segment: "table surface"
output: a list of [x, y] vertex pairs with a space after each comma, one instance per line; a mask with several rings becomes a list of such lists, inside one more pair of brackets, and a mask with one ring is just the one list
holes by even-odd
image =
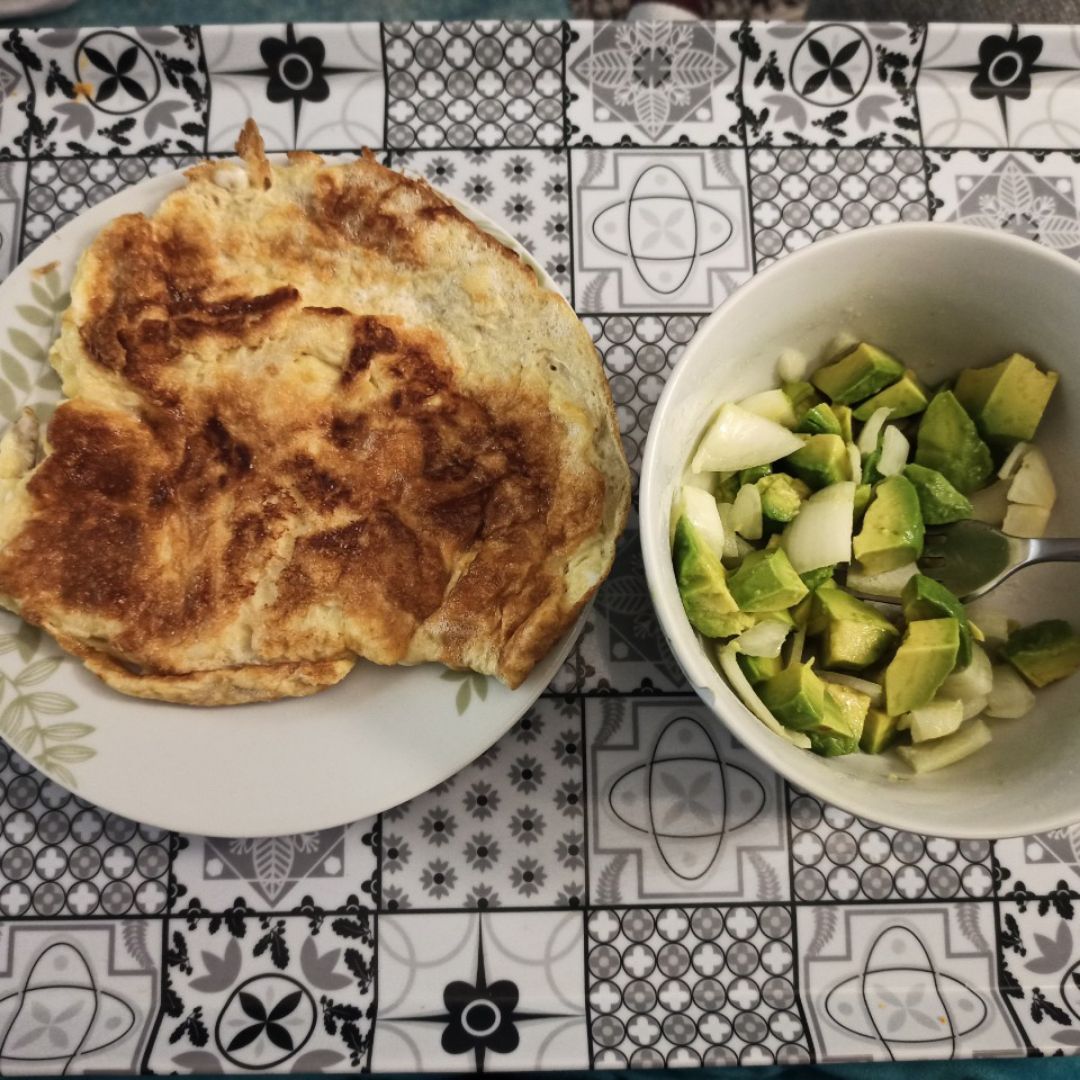
[[[8, 1071], [284, 1071], [512, 1069], [984, 1057], [1075, 1051], [1080, 1042], [1080, 948], [1073, 938], [1080, 872], [1080, 828], [986, 844], [921, 837], [861, 821], [792, 789], [737, 744], [686, 687], [651, 614], [633, 520], [583, 637], [547, 694], [492, 750], [438, 788], [374, 819], [309, 835], [250, 841], [166, 834], [98, 810], [46, 781], [14, 754], [0, 749], [0, 1067]], [[1080, 82], [1080, 35], [1068, 29], [1026, 30], [1010, 43], [1008, 26], [553, 24], [454, 26], [279, 26], [201, 29], [4, 31], [0, 37], [0, 270], [5, 271], [84, 207], [202, 152], [227, 152], [245, 115], [255, 114], [272, 148], [346, 149], [366, 144], [490, 214], [534, 252], [574, 303], [605, 359], [628, 458], [636, 470], [658, 393], [702, 318], [752, 274], [820, 236], [877, 222], [936, 218], [1010, 229], [1080, 256], [1080, 143], [1074, 126]], [[275, 63], [295, 49], [329, 90], [283, 99]], [[979, 68], [1015, 45], [1027, 58], [1012, 83], [990, 90]], [[41, 358], [0, 356], [10, 398]], [[33, 660], [28, 648], [0, 655], [0, 671], [14, 681]], [[662, 214], [627, 208], [644, 183]], [[75, 77], [92, 91], [69, 99]]]

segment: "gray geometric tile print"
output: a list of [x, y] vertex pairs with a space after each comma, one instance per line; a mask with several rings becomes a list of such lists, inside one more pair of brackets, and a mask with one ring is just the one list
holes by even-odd
[[645, 150], [571, 150], [572, 171], [575, 183], [575, 272], [574, 303], [579, 312], [642, 311], [710, 311], [752, 273], [743, 154], [728, 150], [677, 150], [660, 155]]
[[[429, 1071], [789, 1063], [1080, 1052], [1080, 828], [990, 843], [927, 837], [874, 825], [789, 787], [746, 750], [691, 692], [661, 632], [646, 589], [635, 509], [579, 639], [545, 695], [498, 743], [445, 783], [374, 819], [298, 836], [244, 840], [176, 835], [108, 813], [48, 780], [25, 758], [0, 745], [0, 1073], [6, 1074]], [[1073, 29], [887, 24], [622, 24], [496, 22], [14, 30], [0, 31], [0, 277], [53, 232], [108, 196], [209, 153], [228, 153], [245, 118], [253, 114], [273, 151], [307, 148], [337, 159], [367, 146], [493, 218], [529, 249], [581, 314], [607, 373], [625, 452], [636, 478], [661, 390], [704, 317], [760, 268], [836, 231], [929, 217], [1000, 229], [1080, 258], [1080, 38]], [[26, 667], [57, 662], [42, 640], [3, 638], [0, 730], [19, 707]], [[0, 401], [15, 409], [29, 391], [31, 370], [4, 362]]]

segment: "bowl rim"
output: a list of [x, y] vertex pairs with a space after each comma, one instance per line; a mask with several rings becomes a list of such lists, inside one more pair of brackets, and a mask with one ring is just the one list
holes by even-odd
[[[1078, 809], [1024, 818], [1024, 807], [1018, 808], [1019, 824], [1006, 835], [973, 822], [936, 824], [910, 817], [861, 794], [858, 787], [826, 790], [802, 776], [796, 759], [787, 760], [779, 751], [784, 744], [745, 705], [701, 648], [688, 654], [676, 640], [688, 634], [698, 640], [677, 599], [667, 534], [661, 535], [657, 516], [642, 509], [653, 504], [661, 441], [660, 431], [667, 426], [677, 387], [686, 379], [710, 327], [735, 315], [748, 298], [769, 287], [780, 272], [819, 258], [823, 249], [881, 242], [897, 235], [934, 234], [935, 238], [953, 235], [1051, 262], [1076, 277], [1080, 285], [1080, 263], [1026, 238], [976, 225], [928, 221], [874, 225], [819, 240], [754, 274], [703, 319], [663, 389], [652, 419], [641, 464], [638, 503], [640, 541], [649, 596], [665, 639], [695, 693], [728, 730], [761, 761], [791, 783], [854, 815], [890, 827], [958, 839], [989, 840], [1036, 834], [1073, 824], [1078, 819]], [[685, 625], [669, 624], [680, 617]]]

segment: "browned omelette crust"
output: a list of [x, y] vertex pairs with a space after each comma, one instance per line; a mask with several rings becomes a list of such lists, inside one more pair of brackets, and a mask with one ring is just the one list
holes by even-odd
[[[51, 452], [28, 478], [25, 521], [0, 553], [0, 589], [24, 617], [47, 628], [117, 690], [171, 700], [218, 704], [312, 692], [341, 678], [358, 655], [385, 665], [431, 659], [492, 673], [515, 687], [568, 627], [611, 563], [583, 587], [570, 587], [569, 567], [600, 538], [611, 545], [625, 518], [629, 487], [622, 467], [566, 460], [581, 455], [545, 382], [533, 373], [478, 380], [452, 356], [438, 327], [313, 302], [289, 281], [289, 268], [302, 260], [316, 280], [334, 280], [342, 252], [369, 251], [374, 274], [403, 273], [423, 264], [426, 221], [444, 220], [500, 261], [500, 275], [531, 272], [428, 188], [365, 160], [343, 170], [303, 154], [298, 164], [314, 170], [306, 212], [263, 224], [272, 268], [252, 290], [223, 263], [221, 241], [181, 213], [120, 217], [93, 244], [93, 283], [77, 339], [99, 387], [58, 407], [48, 431]], [[257, 185], [274, 183], [260, 148], [248, 144], [249, 174]], [[609, 398], [605, 398], [602, 437], [618, 445]], [[101, 386], [119, 388], [127, 404], [97, 402]], [[301, 360], [314, 340], [318, 357]], [[196, 181], [215, 165], [193, 169]]]

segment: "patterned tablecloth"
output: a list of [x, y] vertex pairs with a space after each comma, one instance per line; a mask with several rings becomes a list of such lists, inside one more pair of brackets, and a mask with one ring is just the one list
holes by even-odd
[[[165, 834], [97, 809], [45, 780], [15, 754], [0, 748], [0, 1070], [9, 1073], [507, 1069], [1073, 1053], [1080, 1044], [1080, 947], [1073, 907], [1080, 887], [1080, 828], [994, 843], [927, 838], [866, 823], [790, 787], [739, 746], [688, 690], [652, 616], [633, 521], [583, 636], [548, 693], [504, 739], [450, 781], [378, 818], [318, 833], [251, 841]], [[492, 24], [6, 31], [0, 43], [0, 257], [5, 271], [86, 206], [207, 152], [228, 152], [246, 115], [256, 116], [271, 148], [350, 152], [365, 144], [481, 208], [533, 250], [580, 312], [605, 359], [629, 461], [635, 469], [663, 382], [702, 318], [759, 269], [819, 237], [880, 222], [934, 218], [1006, 229], [1080, 257], [1080, 31], [968, 25]], [[16, 330], [1, 350], [0, 412], [41, 368], [41, 350]], [[26, 682], [33, 641], [11, 641], [0, 670]]]

